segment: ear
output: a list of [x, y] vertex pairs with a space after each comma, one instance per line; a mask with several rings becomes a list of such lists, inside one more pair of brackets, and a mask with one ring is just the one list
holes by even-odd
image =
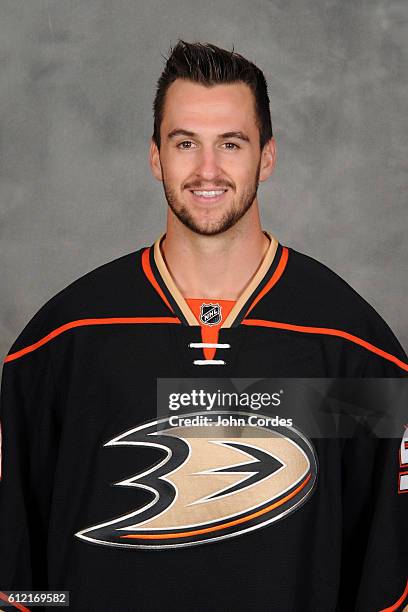
[[162, 171], [159, 152], [158, 147], [151, 137], [150, 144], [149, 159], [151, 170], [154, 176], [157, 180], [162, 181], [163, 179]]
[[260, 174], [259, 181], [265, 181], [272, 173], [275, 166], [276, 160], [276, 144], [273, 136], [269, 141], [266, 142], [263, 148], [261, 155], [261, 161]]

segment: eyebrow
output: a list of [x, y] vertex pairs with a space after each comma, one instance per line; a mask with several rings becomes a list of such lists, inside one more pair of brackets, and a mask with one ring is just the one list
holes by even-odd
[[[218, 135], [218, 139], [232, 138], [236, 138], [242, 140], [246, 142], [250, 142], [249, 138], [244, 132], [240, 131], [232, 131], [226, 132]], [[198, 134], [181, 128], [177, 128], [172, 130], [168, 133], [168, 140], [180, 135], [187, 136], [193, 138], [197, 138]]]

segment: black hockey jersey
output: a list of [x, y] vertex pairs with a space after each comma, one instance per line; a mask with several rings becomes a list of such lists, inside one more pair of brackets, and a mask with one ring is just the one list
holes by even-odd
[[[174, 283], [160, 250], [161, 237], [151, 246], [129, 253], [82, 276], [47, 302], [26, 325], [4, 360], [1, 393], [2, 469], [0, 490], [0, 606], [5, 592], [29, 590], [69, 591], [71, 611], [229, 611], [266, 610], [276, 612], [373, 612], [408, 609], [408, 591], [408, 429], [398, 438], [353, 437], [312, 437], [297, 427], [261, 426], [262, 409], [254, 411], [255, 427], [270, 435], [257, 437], [249, 425], [249, 409], [233, 411], [239, 422], [228, 421], [216, 436], [208, 421], [195, 436], [191, 419], [170, 429], [170, 417], [158, 409], [159, 381], [222, 380], [229, 389], [230, 381], [246, 379], [406, 378], [408, 365], [404, 351], [384, 321], [347, 283], [318, 261], [282, 245], [270, 236], [270, 247], [254, 278], [224, 317], [221, 301], [203, 299], [199, 313], [194, 313]], [[18, 609], [37, 609], [26, 603]]]

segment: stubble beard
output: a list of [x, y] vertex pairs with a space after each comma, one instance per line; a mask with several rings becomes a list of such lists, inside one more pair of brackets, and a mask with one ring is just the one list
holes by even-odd
[[176, 191], [169, 186], [163, 175], [163, 187], [168, 205], [179, 221], [192, 231], [200, 235], [212, 236], [223, 233], [235, 225], [246, 213], [251, 207], [256, 197], [259, 184], [260, 168], [260, 162], [259, 162], [253, 183], [242, 193], [238, 200], [234, 198], [230, 207], [218, 221], [210, 221], [202, 223], [198, 223], [194, 217], [184, 205], [177, 198]]

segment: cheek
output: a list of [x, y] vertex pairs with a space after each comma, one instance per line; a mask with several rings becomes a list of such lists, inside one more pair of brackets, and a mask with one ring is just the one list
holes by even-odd
[[257, 170], [257, 166], [254, 162], [254, 158], [250, 155], [246, 156], [243, 155], [238, 158], [226, 160], [222, 167], [223, 171], [227, 175], [236, 183], [237, 187], [242, 187], [249, 183], [253, 182]]
[[228, 177], [233, 181], [235, 185], [237, 190], [245, 190], [249, 184], [253, 183], [255, 170], [252, 170], [247, 167], [239, 167], [239, 168], [235, 166], [228, 171], [227, 172]]
[[192, 159], [188, 160], [186, 155], [186, 158], [182, 160], [178, 159], [172, 159], [170, 155], [167, 159], [163, 159], [163, 171], [165, 179], [169, 182], [175, 185], [179, 185], [185, 183], [194, 173], [194, 169], [195, 167], [191, 160]]

